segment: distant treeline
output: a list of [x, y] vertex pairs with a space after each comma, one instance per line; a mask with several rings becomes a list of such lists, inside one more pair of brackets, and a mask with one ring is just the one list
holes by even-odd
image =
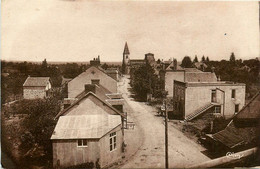
[[[63, 77], [64, 78], [69, 78], [73, 79], [81, 73], [85, 71], [91, 65], [82, 63], [81, 64], [75, 63], [53, 64], [49, 64], [46, 59], [39, 64], [35, 62], [16, 62], [2, 61], [1, 64], [1, 93], [2, 103], [6, 103], [6, 100], [10, 101], [15, 100], [16, 96], [22, 96], [22, 86], [24, 82], [28, 76], [37, 77], [50, 77], [51, 82], [53, 87], [61, 87]], [[104, 63], [100, 66], [104, 69], [111, 67], [116, 67], [120, 70], [120, 66], [109, 63]]]

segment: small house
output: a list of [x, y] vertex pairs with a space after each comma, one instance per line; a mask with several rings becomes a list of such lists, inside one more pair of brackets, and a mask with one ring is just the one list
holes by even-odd
[[48, 77], [31, 77], [29, 76], [26, 80], [23, 85], [23, 95], [24, 99], [33, 99], [42, 98], [42, 99], [50, 96], [50, 91], [51, 87], [50, 78]]
[[102, 168], [108, 166], [112, 164], [121, 158], [123, 149], [123, 136], [121, 119], [119, 115], [99, 115], [74, 115], [62, 116], [60, 117], [53, 133], [51, 137], [53, 148], [53, 167], [60, 167], [62, 168], [75, 166], [90, 163], [94, 164], [96, 168], [100, 167]]

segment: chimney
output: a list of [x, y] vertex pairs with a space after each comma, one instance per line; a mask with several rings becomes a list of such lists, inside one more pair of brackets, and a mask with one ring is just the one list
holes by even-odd
[[95, 84], [85, 84], [85, 93], [91, 92], [96, 93], [96, 88]]
[[177, 60], [175, 58], [173, 61], [173, 70], [177, 70]]

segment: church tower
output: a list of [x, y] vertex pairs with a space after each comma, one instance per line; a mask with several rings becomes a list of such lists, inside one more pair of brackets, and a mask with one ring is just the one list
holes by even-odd
[[127, 43], [126, 41], [123, 53], [123, 58], [122, 69], [122, 73], [125, 74], [129, 74], [129, 65], [130, 57], [129, 56], [130, 54]]

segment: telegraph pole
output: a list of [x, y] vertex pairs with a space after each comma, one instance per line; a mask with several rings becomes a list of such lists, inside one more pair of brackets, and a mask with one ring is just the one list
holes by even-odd
[[165, 168], [168, 169], [168, 117], [167, 106], [167, 102], [166, 98], [164, 102], [165, 104]]

